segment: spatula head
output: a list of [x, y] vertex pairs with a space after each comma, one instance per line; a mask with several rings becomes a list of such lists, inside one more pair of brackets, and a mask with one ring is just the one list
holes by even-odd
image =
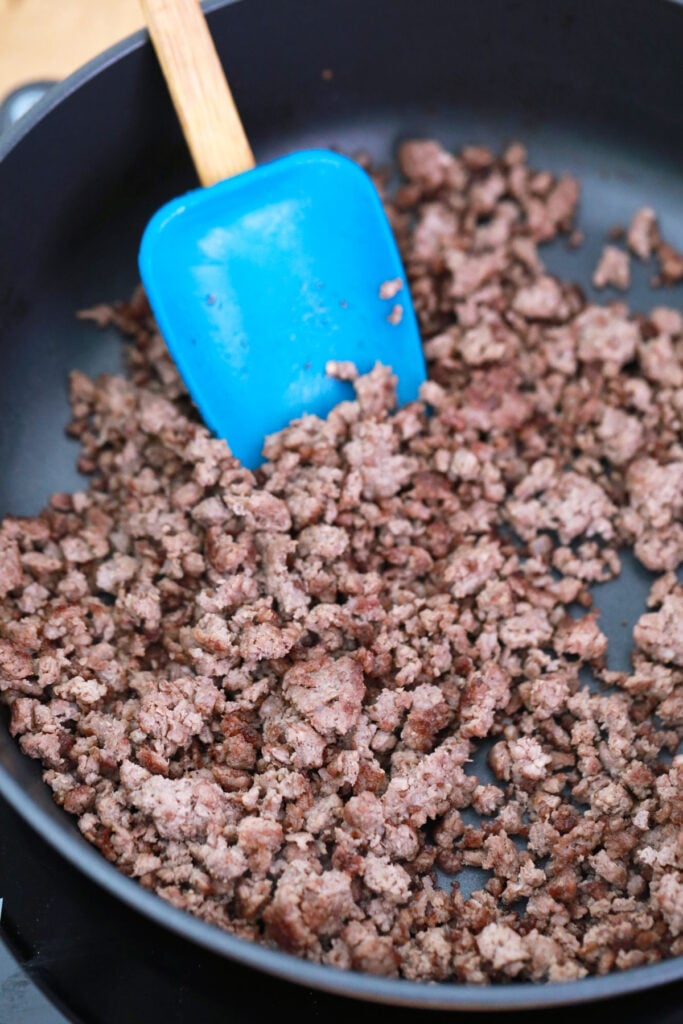
[[[210, 429], [227, 441], [235, 455], [251, 469], [259, 465], [264, 438], [307, 412], [325, 416], [336, 403], [354, 396], [351, 385], [326, 376], [328, 360], [352, 361], [362, 373], [380, 362], [391, 367], [398, 379], [399, 404], [414, 399], [426, 373], [419, 334], [402, 263], [379, 196], [368, 175], [349, 158], [318, 149], [290, 155], [172, 201], [157, 212], [145, 229], [138, 258], [142, 280], [163, 336], [192, 397]], [[399, 280], [404, 283], [395, 295], [395, 287], [381, 285]]]

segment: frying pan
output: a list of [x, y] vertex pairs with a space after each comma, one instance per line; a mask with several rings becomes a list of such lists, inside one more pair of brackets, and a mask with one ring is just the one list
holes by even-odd
[[[434, 135], [453, 148], [471, 141], [500, 147], [515, 137], [527, 143], [533, 165], [577, 173], [584, 187], [580, 217], [587, 243], [574, 253], [559, 246], [545, 254], [550, 269], [587, 284], [608, 230], [646, 202], [657, 206], [668, 239], [683, 246], [683, 7], [673, 0], [431, 0], [226, 0], [206, 5], [212, 31], [259, 161], [307, 146], [337, 146], [350, 152], [363, 148], [382, 161], [400, 137]], [[68, 415], [65, 375], [74, 366], [90, 374], [117, 370], [121, 363], [119, 338], [75, 321], [74, 310], [95, 302], [126, 296], [136, 283], [136, 254], [141, 232], [150, 215], [165, 201], [196, 183], [151, 46], [141, 32], [103, 54], [53, 90], [0, 141], [0, 513], [35, 514], [51, 493], [85, 486], [75, 469], [76, 445], [62, 434]], [[683, 978], [683, 958], [608, 976], [547, 985], [429, 985], [339, 971], [241, 941], [170, 906], [118, 872], [79, 835], [74, 820], [54, 804], [36, 763], [22, 756], [0, 722], [0, 792], [34, 831], [114, 898], [186, 941], [196, 956], [202, 950], [301, 985], [358, 999], [423, 1008], [495, 1010], [580, 1003], [654, 987]], [[651, 293], [643, 272], [629, 297], [635, 308], [682, 301], [679, 293]], [[629, 582], [612, 603], [623, 618], [647, 581], [641, 571], [631, 566]]]

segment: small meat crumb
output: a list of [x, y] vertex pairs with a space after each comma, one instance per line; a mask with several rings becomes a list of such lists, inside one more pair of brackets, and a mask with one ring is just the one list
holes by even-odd
[[607, 245], [603, 248], [601, 256], [592, 278], [593, 283], [596, 288], [603, 288], [609, 286], [626, 291], [630, 285], [630, 264], [628, 252], [611, 245]]
[[656, 252], [658, 263], [659, 272], [655, 280], [655, 284], [668, 285], [674, 285], [683, 280], [683, 254], [671, 244], [661, 241], [657, 247]]
[[351, 361], [342, 361], [330, 360], [326, 362], [325, 371], [327, 375], [341, 381], [354, 382], [359, 376], [356, 365]]
[[384, 300], [388, 300], [393, 298], [400, 292], [404, 285], [403, 279], [397, 277], [393, 279], [387, 280], [382, 283], [379, 290], [379, 297]]
[[635, 213], [628, 227], [626, 235], [627, 244], [633, 253], [642, 261], [647, 261], [651, 256], [659, 239], [658, 221], [655, 211], [649, 207], [643, 207]]

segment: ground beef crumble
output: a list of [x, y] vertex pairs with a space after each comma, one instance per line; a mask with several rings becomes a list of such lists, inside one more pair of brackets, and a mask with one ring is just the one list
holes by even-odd
[[629, 289], [630, 281], [630, 270], [629, 253], [613, 245], [606, 245], [603, 249], [601, 256], [592, 278], [592, 282], [596, 288], [603, 288], [609, 286], [623, 290]]
[[[322, 420], [309, 415], [266, 440], [264, 467], [250, 473], [199, 422], [139, 291], [130, 302], [84, 312], [99, 324], [113, 323], [130, 339], [128, 376], [71, 377], [72, 433], [81, 443], [80, 469], [92, 476], [86, 492], [55, 495], [40, 516], [4, 519], [0, 531], [0, 688], [21, 750], [39, 760], [57, 801], [78, 818], [81, 832], [123, 871], [170, 902], [232, 933], [341, 968], [423, 980], [560, 981], [646, 964], [683, 952], [683, 759], [675, 754], [683, 722], [683, 590], [675, 572], [683, 559], [683, 320], [673, 309], [632, 316], [623, 301], [599, 306], [544, 270], [538, 244], [576, 233], [577, 182], [529, 167], [523, 146], [514, 143], [501, 156], [477, 145], [452, 155], [433, 140], [414, 140], [398, 150], [403, 183], [386, 201], [422, 330], [430, 374], [418, 401], [397, 410], [391, 371], [379, 365], [362, 377], [348, 363], [331, 363], [327, 371], [353, 383], [356, 395]], [[590, 586], [617, 576], [627, 546], [654, 575], [650, 600], [635, 628], [632, 671], [612, 673]], [[629, 229], [628, 246], [641, 259], [656, 247], [656, 218], [644, 208]], [[598, 281], [626, 284], [625, 258], [606, 253]], [[456, 880], [465, 866], [488, 872], [484, 887], [465, 897]], [[485, 742], [494, 782], [479, 780], [471, 760]], [[403, 284], [377, 282], [390, 302]], [[437, 869], [457, 878], [437, 886]]]

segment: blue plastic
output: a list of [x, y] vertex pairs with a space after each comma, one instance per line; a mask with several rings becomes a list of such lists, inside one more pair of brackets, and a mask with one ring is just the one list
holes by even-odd
[[[153, 216], [143, 235], [139, 256], [141, 277], [161, 331], [182, 376], [208, 427], [227, 441], [235, 455], [250, 469], [261, 464], [264, 437], [307, 412], [325, 416], [336, 403], [354, 396], [351, 385], [325, 376], [327, 360], [352, 360], [365, 373], [378, 361], [390, 366], [397, 377], [399, 404], [414, 399], [426, 373], [419, 333], [400, 256], [378, 194], [367, 173], [350, 159], [322, 149], [295, 153], [204, 189], [195, 190], [165, 205]], [[400, 277], [405, 284], [394, 298], [380, 299], [380, 284]], [[400, 323], [388, 319], [396, 303], [403, 307]]]

